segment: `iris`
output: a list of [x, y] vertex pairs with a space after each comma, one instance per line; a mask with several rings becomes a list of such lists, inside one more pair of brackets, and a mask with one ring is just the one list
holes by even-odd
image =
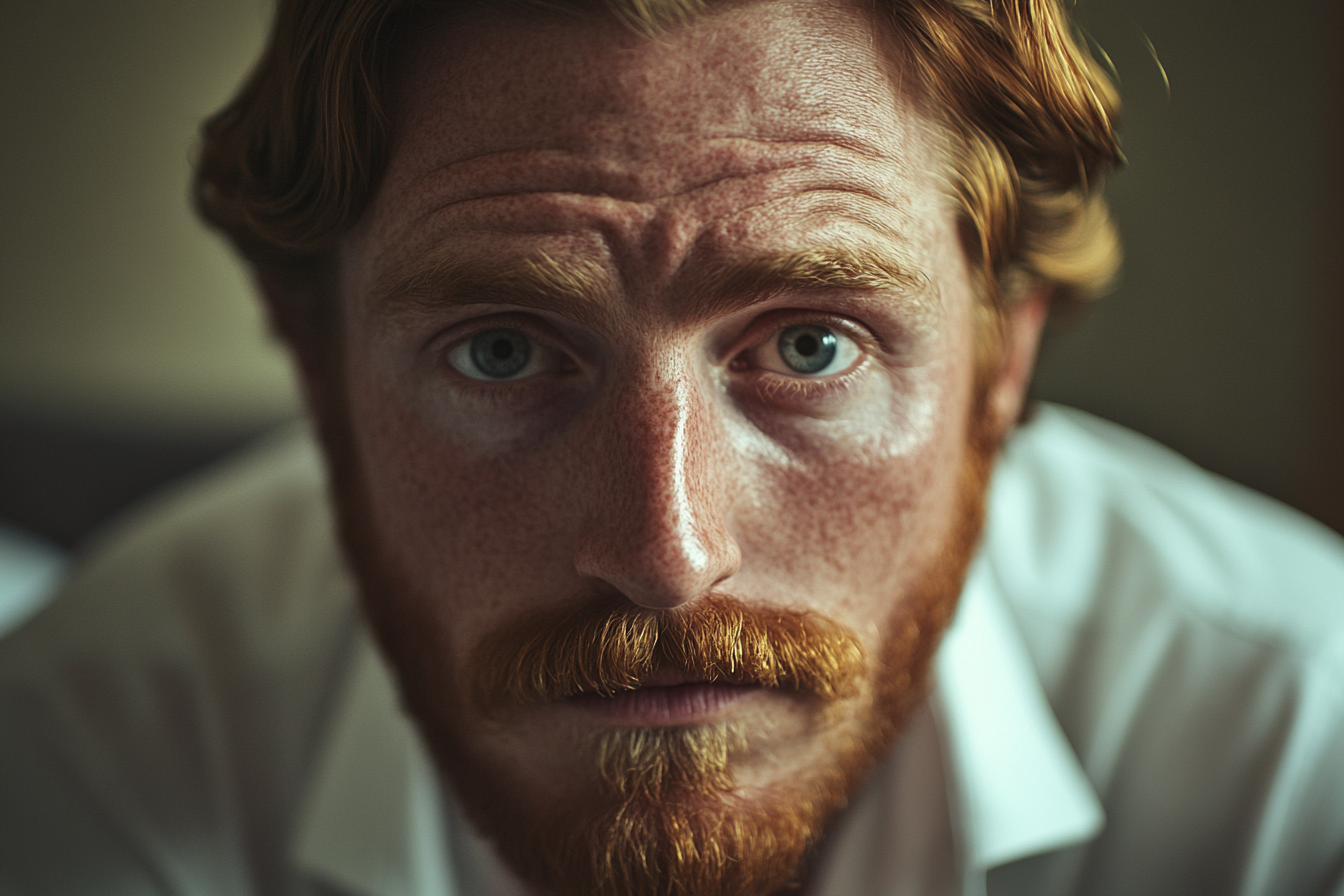
[[797, 373], [814, 374], [826, 369], [833, 361], [837, 353], [837, 339], [835, 333], [825, 327], [810, 325], [787, 327], [780, 334], [777, 345], [780, 356], [786, 365]]
[[480, 333], [471, 340], [470, 349], [471, 358], [478, 371], [490, 378], [503, 379], [516, 375], [526, 367], [531, 357], [531, 347], [528, 338], [520, 331], [509, 329], [496, 329]]

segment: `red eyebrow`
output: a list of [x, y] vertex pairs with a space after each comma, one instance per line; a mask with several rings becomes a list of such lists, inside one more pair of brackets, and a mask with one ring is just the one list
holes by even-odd
[[[375, 301], [385, 309], [428, 309], [490, 303], [519, 305], [571, 316], [578, 310], [590, 310], [611, 303], [618, 290], [607, 271], [597, 263], [582, 257], [560, 261], [542, 252], [522, 259], [478, 261], [432, 257], [380, 279], [375, 291]], [[881, 252], [829, 247], [818, 247], [801, 250], [762, 254], [714, 265], [690, 286], [696, 315], [711, 318], [722, 316], [790, 290], [849, 290], [897, 292], [908, 298], [921, 298], [927, 293], [928, 277], [908, 264]]]
[[560, 312], [607, 303], [614, 292], [608, 273], [594, 262], [583, 259], [561, 262], [543, 252], [529, 257], [497, 261], [474, 261], [463, 259], [432, 257], [380, 278], [374, 292], [377, 303], [384, 308], [431, 308], [483, 303], [515, 304]]

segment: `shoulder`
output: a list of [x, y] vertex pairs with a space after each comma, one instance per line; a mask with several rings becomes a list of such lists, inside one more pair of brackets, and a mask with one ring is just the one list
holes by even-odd
[[1024, 612], [1041, 611], [1068, 616], [1086, 614], [1097, 597], [1118, 587], [1155, 588], [1181, 609], [1250, 639], [1274, 639], [1306, 652], [1321, 650], [1344, 629], [1344, 539], [1307, 517], [1275, 501], [1208, 472], [1153, 441], [1124, 428], [1076, 410], [1044, 404], [1035, 420], [1021, 429], [1005, 448], [991, 491], [985, 546], [1014, 603]]
[[1210, 474], [1146, 438], [1083, 413], [1048, 406], [1007, 445], [992, 488], [982, 557], [1014, 616], [1056, 715], [1106, 808], [1106, 831], [1089, 849], [1080, 873], [1143, 892], [1156, 875], [1182, 892], [1317, 892], [1344, 845], [1344, 641], [1344, 541], [1324, 527], [1272, 500]]
[[140, 656], [146, 651], [163, 658], [183, 658], [203, 645], [194, 642], [203, 635], [215, 641], [226, 633], [245, 637], [282, 624], [291, 615], [322, 617], [331, 604], [350, 600], [342, 590], [344, 576], [334, 545], [321, 462], [306, 426], [291, 425], [217, 466], [181, 484], [130, 513], [90, 545], [49, 606], [5, 644], [0, 671], [12, 674], [18, 665], [71, 653]]
[[[336, 551], [320, 459], [306, 428], [294, 426], [138, 509], [90, 547], [50, 604], [0, 644], [0, 864], [0, 885], [23, 882], [24, 867], [46, 884], [51, 874], [80, 891], [78, 875], [91, 870], [131, 883], [170, 874], [155, 858], [181, 852], [177, 837], [227, 852], [245, 829], [281, 844], [281, 830], [299, 789], [326, 693], [339, 670], [356, 618], [352, 588]], [[244, 868], [221, 854], [192, 868], [221, 882]], [[54, 843], [64, 843], [63, 855], [88, 855], [89, 863], [49, 862]]]

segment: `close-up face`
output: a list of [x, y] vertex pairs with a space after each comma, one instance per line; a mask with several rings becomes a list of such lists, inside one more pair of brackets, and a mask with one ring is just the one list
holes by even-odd
[[[977, 532], [987, 444], [1001, 434], [975, 393], [1018, 389], [976, 374], [977, 300], [946, 181], [945, 136], [895, 86], [899, 61], [884, 58], [865, 14], [847, 6], [794, 2], [730, 6], [651, 38], [610, 21], [559, 15], [484, 13], [437, 23], [411, 41], [393, 101], [391, 160], [371, 207], [340, 247], [342, 375], [308, 385], [324, 408], [344, 530], [375, 627], [430, 747], [485, 833], [503, 841], [521, 817], [553, 830], [615, 812], [629, 794], [611, 780], [611, 750], [638, 753], [641, 735], [716, 766], [713, 775], [687, 774], [662, 797], [713, 813], [812, 801], [828, 814], [891, 741], [949, 613]], [[621, 667], [608, 644], [614, 619], [629, 633], [663, 625], [664, 643]], [[742, 618], [778, 639], [764, 659], [731, 655]], [[696, 633], [727, 625], [722, 658]]]

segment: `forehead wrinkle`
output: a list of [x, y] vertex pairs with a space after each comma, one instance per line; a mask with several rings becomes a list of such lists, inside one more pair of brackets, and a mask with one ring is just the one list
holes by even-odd
[[784, 146], [797, 151], [786, 158], [759, 156], [715, 167], [724, 168], [681, 184], [668, 184], [659, 191], [644, 182], [665, 179], [671, 165], [654, 163], [650, 169], [659, 176], [652, 178], [639, 168], [649, 168], [652, 158], [629, 158], [618, 162], [610, 159], [588, 158], [568, 148], [532, 147], [481, 152], [432, 167], [409, 180], [401, 190], [412, 194], [436, 192], [437, 183], [448, 182], [442, 189], [447, 195], [417, 215], [417, 221], [462, 203], [533, 194], [600, 197], [620, 202], [655, 203], [679, 198], [730, 180], [787, 175], [790, 171], [812, 169], [827, 156], [834, 156], [832, 164], [853, 155], [862, 163], [888, 163], [892, 161], [881, 148], [839, 133], [799, 139], [777, 139], [766, 136], [721, 135], [708, 141], [726, 155], [736, 144], [760, 144], [769, 148]]
[[405, 267], [393, 266], [378, 277], [374, 289], [375, 306], [386, 311], [423, 310], [486, 303], [519, 305], [582, 317], [610, 303], [614, 291], [607, 274], [599, 263], [580, 255], [562, 262], [540, 250], [523, 257], [492, 261], [465, 258], [456, 254], [434, 253]]

